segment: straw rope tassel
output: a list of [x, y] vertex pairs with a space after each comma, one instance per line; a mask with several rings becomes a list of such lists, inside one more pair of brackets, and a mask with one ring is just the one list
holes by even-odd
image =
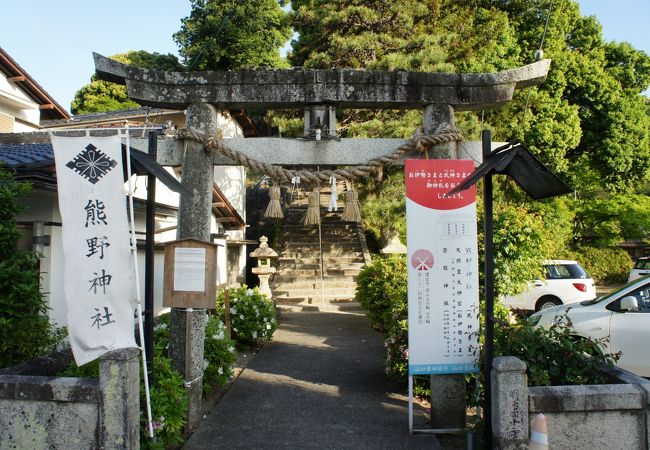
[[345, 193], [345, 205], [343, 213], [341, 217], [342, 220], [348, 222], [361, 222], [360, 206], [358, 200], [358, 193], [355, 191], [349, 191]]
[[320, 224], [320, 216], [319, 193], [317, 192], [312, 192], [307, 194], [308, 198], [308, 208], [303, 223], [305, 225], [315, 225]]
[[264, 215], [265, 218], [284, 218], [280, 202], [281, 191], [279, 186], [275, 185], [269, 188], [269, 194], [270, 200]]

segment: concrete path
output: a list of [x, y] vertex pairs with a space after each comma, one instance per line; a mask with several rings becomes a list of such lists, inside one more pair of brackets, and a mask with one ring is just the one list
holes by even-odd
[[[382, 364], [383, 346], [380, 335], [371, 329], [365, 316], [357, 314], [310, 312], [283, 312], [281, 327], [275, 333], [273, 340], [262, 348], [185, 445], [186, 449], [417, 449], [464, 448], [465, 437], [424, 435], [408, 435], [407, 389], [387, 380]], [[422, 423], [424, 414], [418, 407], [416, 421]]]

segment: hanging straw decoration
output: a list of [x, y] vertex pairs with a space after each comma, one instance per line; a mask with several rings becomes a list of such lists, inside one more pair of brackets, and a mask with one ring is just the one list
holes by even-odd
[[280, 202], [281, 191], [279, 186], [275, 185], [269, 188], [269, 194], [270, 200], [264, 215], [265, 218], [284, 218]]
[[349, 191], [345, 193], [345, 205], [344, 210], [341, 217], [342, 220], [348, 222], [354, 222], [358, 223], [361, 222], [360, 206], [358, 200], [358, 193], [355, 191]]
[[320, 224], [320, 211], [319, 192], [312, 192], [307, 194], [308, 198], [308, 207], [307, 212], [303, 221], [303, 225], [315, 225]]
[[333, 211], [336, 212], [338, 208], [337, 203], [338, 198], [337, 187], [337, 181], [336, 177], [332, 176], [331, 178], [330, 176], [331, 192], [330, 202], [329, 204], [328, 211], [331, 212]]

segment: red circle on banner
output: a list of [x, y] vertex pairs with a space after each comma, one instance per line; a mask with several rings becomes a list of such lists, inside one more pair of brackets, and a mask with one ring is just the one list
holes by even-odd
[[432, 253], [428, 250], [424, 249], [417, 249], [413, 254], [411, 258], [411, 264], [414, 269], [421, 271], [428, 271], [433, 267], [434, 263], [434, 257]]

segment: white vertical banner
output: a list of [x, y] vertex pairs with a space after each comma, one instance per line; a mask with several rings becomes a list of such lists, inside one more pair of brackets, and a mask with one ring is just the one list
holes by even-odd
[[134, 309], [132, 304], [135, 285], [133, 259], [131, 254], [124, 187], [121, 141], [119, 135], [107, 137], [59, 137], [52, 135], [52, 141], [56, 165], [59, 207], [63, 223], [62, 230], [64, 265], [64, 291], [67, 309], [68, 329], [72, 348], [76, 363], [81, 365], [93, 360], [110, 350], [137, 346], [134, 337]]
[[476, 201], [475, 187], [449, 197], [445, 196], [474, 170], [473, 160], [406, 160], [405, 168], [407, 231], [409, 375], [478, 372], [479, 300]]

